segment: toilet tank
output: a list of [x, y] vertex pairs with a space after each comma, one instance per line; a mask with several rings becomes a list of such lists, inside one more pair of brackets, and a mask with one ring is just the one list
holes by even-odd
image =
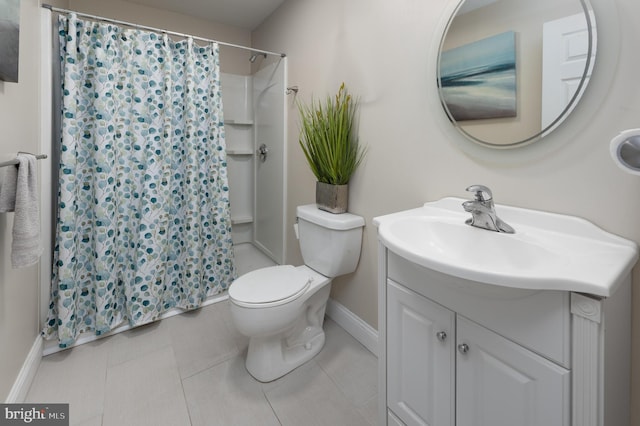
[[315, 204], [297, 207], [299, 241], [303, 259], [307, 266], [323, 275], [331, 278], [350, 273], [355, 271], [360, 257], [362, 240], [362, 232], [365, 222], [363, 217], [349, 213], [335, 214], [320, 210]]

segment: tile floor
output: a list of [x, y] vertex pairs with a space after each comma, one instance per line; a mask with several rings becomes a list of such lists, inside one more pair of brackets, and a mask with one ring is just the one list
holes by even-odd
[[[324, 326], [327, 337], [325, 347], [314, 359], [280, 379], [266, 384], [259, 383], [250, 376], [243, 365], [248, 339], [236, 332], [231, 322], [228, 302], [224, 301], [184, 314], [47, 356], [42, 361], [27, 397], [27, 402], [44, 403], [66, 402], [70, 404], [70, 425], [134, 426], [243, 425], [289, 425], [294, 426], [323, 425], [340, 426], [375, 425], [377, 410], [377, 358], [328, 317]], [[248, 261], [238, 261], [239, 269], [249, 270], [262, 261]]]

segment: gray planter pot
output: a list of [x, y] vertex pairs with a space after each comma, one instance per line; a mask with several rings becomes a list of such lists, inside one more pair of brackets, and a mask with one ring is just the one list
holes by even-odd
[[348, 204], [348, 185], [334, 185], [320, 182], [316, 182], [316, 204], [319, 209], [336, 214], [347, 212]]

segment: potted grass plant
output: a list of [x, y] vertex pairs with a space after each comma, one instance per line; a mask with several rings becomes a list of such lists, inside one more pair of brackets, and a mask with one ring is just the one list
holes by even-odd
[[328, 95], [324, 102], [311, 100], [310, 105], [298, 104], [301, 127], [299, 141], [301, 147], [312, 171], [317, 179], [316, 188], [316, 205], [322, 210], [337, 214], [346, 212], [348, 207], [348, 184], [351, 177], [362, 161], [366, 151], [359, 143], [354, 125], [357, 103], [348, 92], [343, 82], [334, 98]]

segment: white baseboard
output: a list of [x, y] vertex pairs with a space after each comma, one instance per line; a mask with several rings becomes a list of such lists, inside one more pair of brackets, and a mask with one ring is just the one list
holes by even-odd
[[378, 332], [371, 326], [340, 303], [330, 298], [327, 303], [326, 314], [346, 331], [350, 334], [372, 353], [377, 356], [378, 348]]
[[42, 358], [43, 348], [43, 339], [38, 335], [35, 340], [13, 385], [6, 399], [5, 403], [21, 403], [25, 401], [28, 392], [40, 364]]

